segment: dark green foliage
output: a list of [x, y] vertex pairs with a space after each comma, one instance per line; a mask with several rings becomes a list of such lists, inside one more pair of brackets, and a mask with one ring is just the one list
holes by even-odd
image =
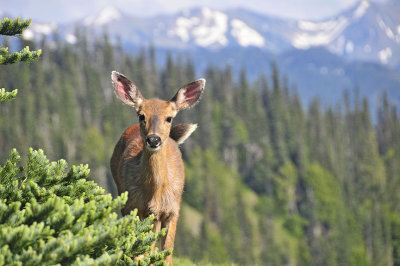
[[[30, 51], [28, 46], [19, 52], [9, 53], [8, 51], [8, 47], [2, 47], [0, 44], [0, 65], [13, 64], [19, 62], [24, 62], [29, 63], [38, 59], [41, 53], [41, 50], [35, 51]], [[8, 18], [4, 18], [0, 23], [0, 35], [5, 35], [12, 36], [22, 34], [25, 29], [30, 25], [31, 21], [30, 19], [21, 21], [20, 18], [13, 20]], [[0, 102], [14, 100], [19, 90], [16, 89], [10, 92], [6, 92], [3, 87], [0, 91]]]
[[[305, 107], [290, 85], [290, 79], [282, 78], [276, 66], [271, 74], [261, 76], [256, 80], [249, 80], [244, 70], [236, 76], [229, 67], [221, 70], [211, 66], [206, 71], [207, 86], [203, 97], [197, 106], [178, 115], [174, 122], [198, 123], [199, 127], [181, 147], [185, 161], [186, 181], [175, 245], [175, 255], [187, 257], [202, 264], [208, 262], [249, 265], [400, 265], [399, 223], [400, 207], [400, 118], [397, 109], [383, 96], [376, 123], [372, 121], [368, 104], [350, 93], [334, 108], [323, 108], [317, 99]], [[171, 98], [179, 87], [195, 78], [196, 63], [184, 57], [168, 57], [164, 65], [155, 66], [155, 51], [143, 49], [138, 56], [130, 56], [112, 47], [107, 36], [92, 41], [85, 31], [78, 31], [77, 45], [72, 46], [56, 43], [58, 49], [51, 49], [46, 40], [41, 41], [46, 53], [36, 64], [6, 66], [0, 73], [0, 81], [10, 87], [24, 87], [19, 100], [0, 107], [0, 150], [7, 150], [15, 146], [20, 150], [26, 150], [28, 146], [43, 147], [51, 159], [64, 158], [73, 163], [79, 162], [90, 163], [95, 181], [111, 192], [115, 191], [108, 164], [114, 146], [123, 131], [131, 124], [137, 122], [135, 112], [122, 104], [114, 97], [109, 76], [111, 70], [118, 70], [132, 79], [142, 91], [144, 97]], [[66, 183], [67, 190], [81, 192], [80, 185], [69, 187]], [[2, 152], [0, 160], [6, 161], [6, 155]], [[35, 186], [28, 186], [35, 192]]]
[[0, 23], [0, 35], [7, 35], [12, 36], [20, 34], [22, 34], [25, 29], [28, 28], [31, 22], [31, 19], [26, 19], [22, 21], [21, 20], [20, 18], [14, 19], [4, 18]]
[[41, 50], [35, 51], [31, 51], [30, 52], [29, 47], [25, 47], [24, 49], [19, 52], [15, 52], [10, 54], [8, 51], [8, 48], [0, 48], [0, 65], [13, 64], [19, 62], [24, 62], [29, 63], [38, 59], [41, 53]]
[[[35, 51], [30, 51], [28, 45], [24, 49], [19, 52], [9, 53], [8, 51], [8, 47], [0, 47], [0, 65], [12, 64], [20, 61], [29, 63], [38, 59], [41, 53], [41, 50]], [[21, 21], [20, 18], [13, 20], [8, 18], [4, 18], [0, 23], [0, 35], [5, 35], [12, 36], [22, 34], [25, 29], [30, 25], [31, 21], [30, 19]]]
[[[41, 150], [35, 151], [31, 149], [26, 164], [22, 167], [20, 157], [16, 150], [12, 151], [8, 160], [0, 169], [0, 265], [52, 265], [56, 264], [69, 265], [134, 265], [163, 264], [163, 258], [172, 251], [157, 252], [149, 254], [153, 242], [159, 238], [165, 231], [156, 234], [152, 232], [152, 216], [140, 222], [135, 212], [120, 219], [114, 211], [121, 210], [127, 199], [127, 193], [123, 194], [119, 198], [112, 199], [111, 195], [104, 195], [104, 190], [91, 181], [86, 180], [89, 174], [87, 166], [72, 166], [68, 171], [66, 161], [49, 162]], [[139, 261], [132, 260], [139, 255], [146, 255]]]

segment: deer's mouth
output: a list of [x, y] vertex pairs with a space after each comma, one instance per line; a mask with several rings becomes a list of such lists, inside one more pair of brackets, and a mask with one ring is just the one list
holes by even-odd
[[148, 143], [146, 143], [146, 147], [149, 151], [153, 152], [158, 151], [161, 147], [161, 143], [160, 143], [153, 145], [152, 145]]

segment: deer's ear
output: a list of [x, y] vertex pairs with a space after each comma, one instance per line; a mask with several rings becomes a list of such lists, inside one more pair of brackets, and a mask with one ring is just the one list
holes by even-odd
[[181, 144], [196, 130], [197, 126], [197, 124], [179, 124], [170, 129], [172, 130], [170, 132], [170, 137], [178, 143], [176, 144]]
[[143, 102], [143, 98], [140, 92], [134, 83], [131, 81], [125, 76], [115, 71], [112, 71], [111, 75], [111, 79], [114, 87], [114, 91], [118, 98], [122, 100], [125, 104], [132, 106], [138, 110], [142, 102]]
[[206, 80], [204, 79], [198, 79], [180, 88], [173, 98], [170, 101], [175, 103], [177, 110], [180, 110], [190, 108], [194, 106], [199, 100], [203, 92], [205, 86]]

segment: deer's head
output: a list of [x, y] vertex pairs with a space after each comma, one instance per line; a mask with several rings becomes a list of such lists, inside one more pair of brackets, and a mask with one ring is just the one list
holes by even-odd
[[[166, 141], [170, 135], [172, 122], [178, 111], [193, 107], [199, 100], [205, 85], [205, 79], [198, 79], [180, 88], [176, 94], [168, 101], [157, 99], [145, 99], [135, 84], [123, 75], [113, 70], [111, 76], [116, 96], [126, 104], [135, 108], [139, 118], [141, 135], [145, 148], [152, 152], [158, 151]], [[189, 126], [191, 125], [181, 126], [174, 134], [180, 134], [179, 139], [183, 142], [195, 129], [197, 125]]]

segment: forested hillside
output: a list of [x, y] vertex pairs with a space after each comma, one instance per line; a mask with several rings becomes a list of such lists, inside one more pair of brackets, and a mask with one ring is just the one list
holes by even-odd
[[[179, 114], [176, 123], [183, 121], [199, 124], [199, 128], [181, 148], [186, 162], [186, 183], [174, 254], [187, 257], [196, 262], [233, 262], [243, 265], [400, 265], [400, 167], [400, 120], [397, 110], [383, 94], [379, 110], [370, 110], [367, 101], [359, 98], [356, 89], [343, 96], [343, 101], [331, 108], [322, 108], [316, 98], [308, 107], [303, 105], [290, 82], [277, 68], [253, 81], [248, 80], [245, 70], [236, 76], [228, 65], [224, 70], [210, 66], [204, 76], [207, 80], [206, 90], [200, 103], [192, 109]], [[97, 182], [113, 194], [115, 190], [109, 167], [109, 160], [115, 144], [124, 130], [137, 120], [135, 112], [116, 99], [111, 86], [110, 71], [115, 70], [123, 73], [136, 83], [145, 97], [171, 98], [180, 86], [196, 78], [196, 63], [185, 57], [169, 58], [163, 66], [156, 66], [155, 50], [145, 49], [136, 56], [128, 56], [118, 46], [112, 47], [107, 36], [92, 43], [83, 31], [77, 33], [78, 41], [74, 46], [43, 40], [39, 45], [43, 52], [41, 59], [33, 65], [19, 64], [0, 68], [0, 85], [7, 88], [19, 88], [19, 100], [0, 105], [0, 162], [4, 163], [12, 147], [27, 153], [29, 147], [42, 148], [51, 160], [65, 159], [72, 163], [88, 163]], [[35, 44], [27, 43], [34, 50]], [[372, 114], [378, 118], [372, 122]]]

